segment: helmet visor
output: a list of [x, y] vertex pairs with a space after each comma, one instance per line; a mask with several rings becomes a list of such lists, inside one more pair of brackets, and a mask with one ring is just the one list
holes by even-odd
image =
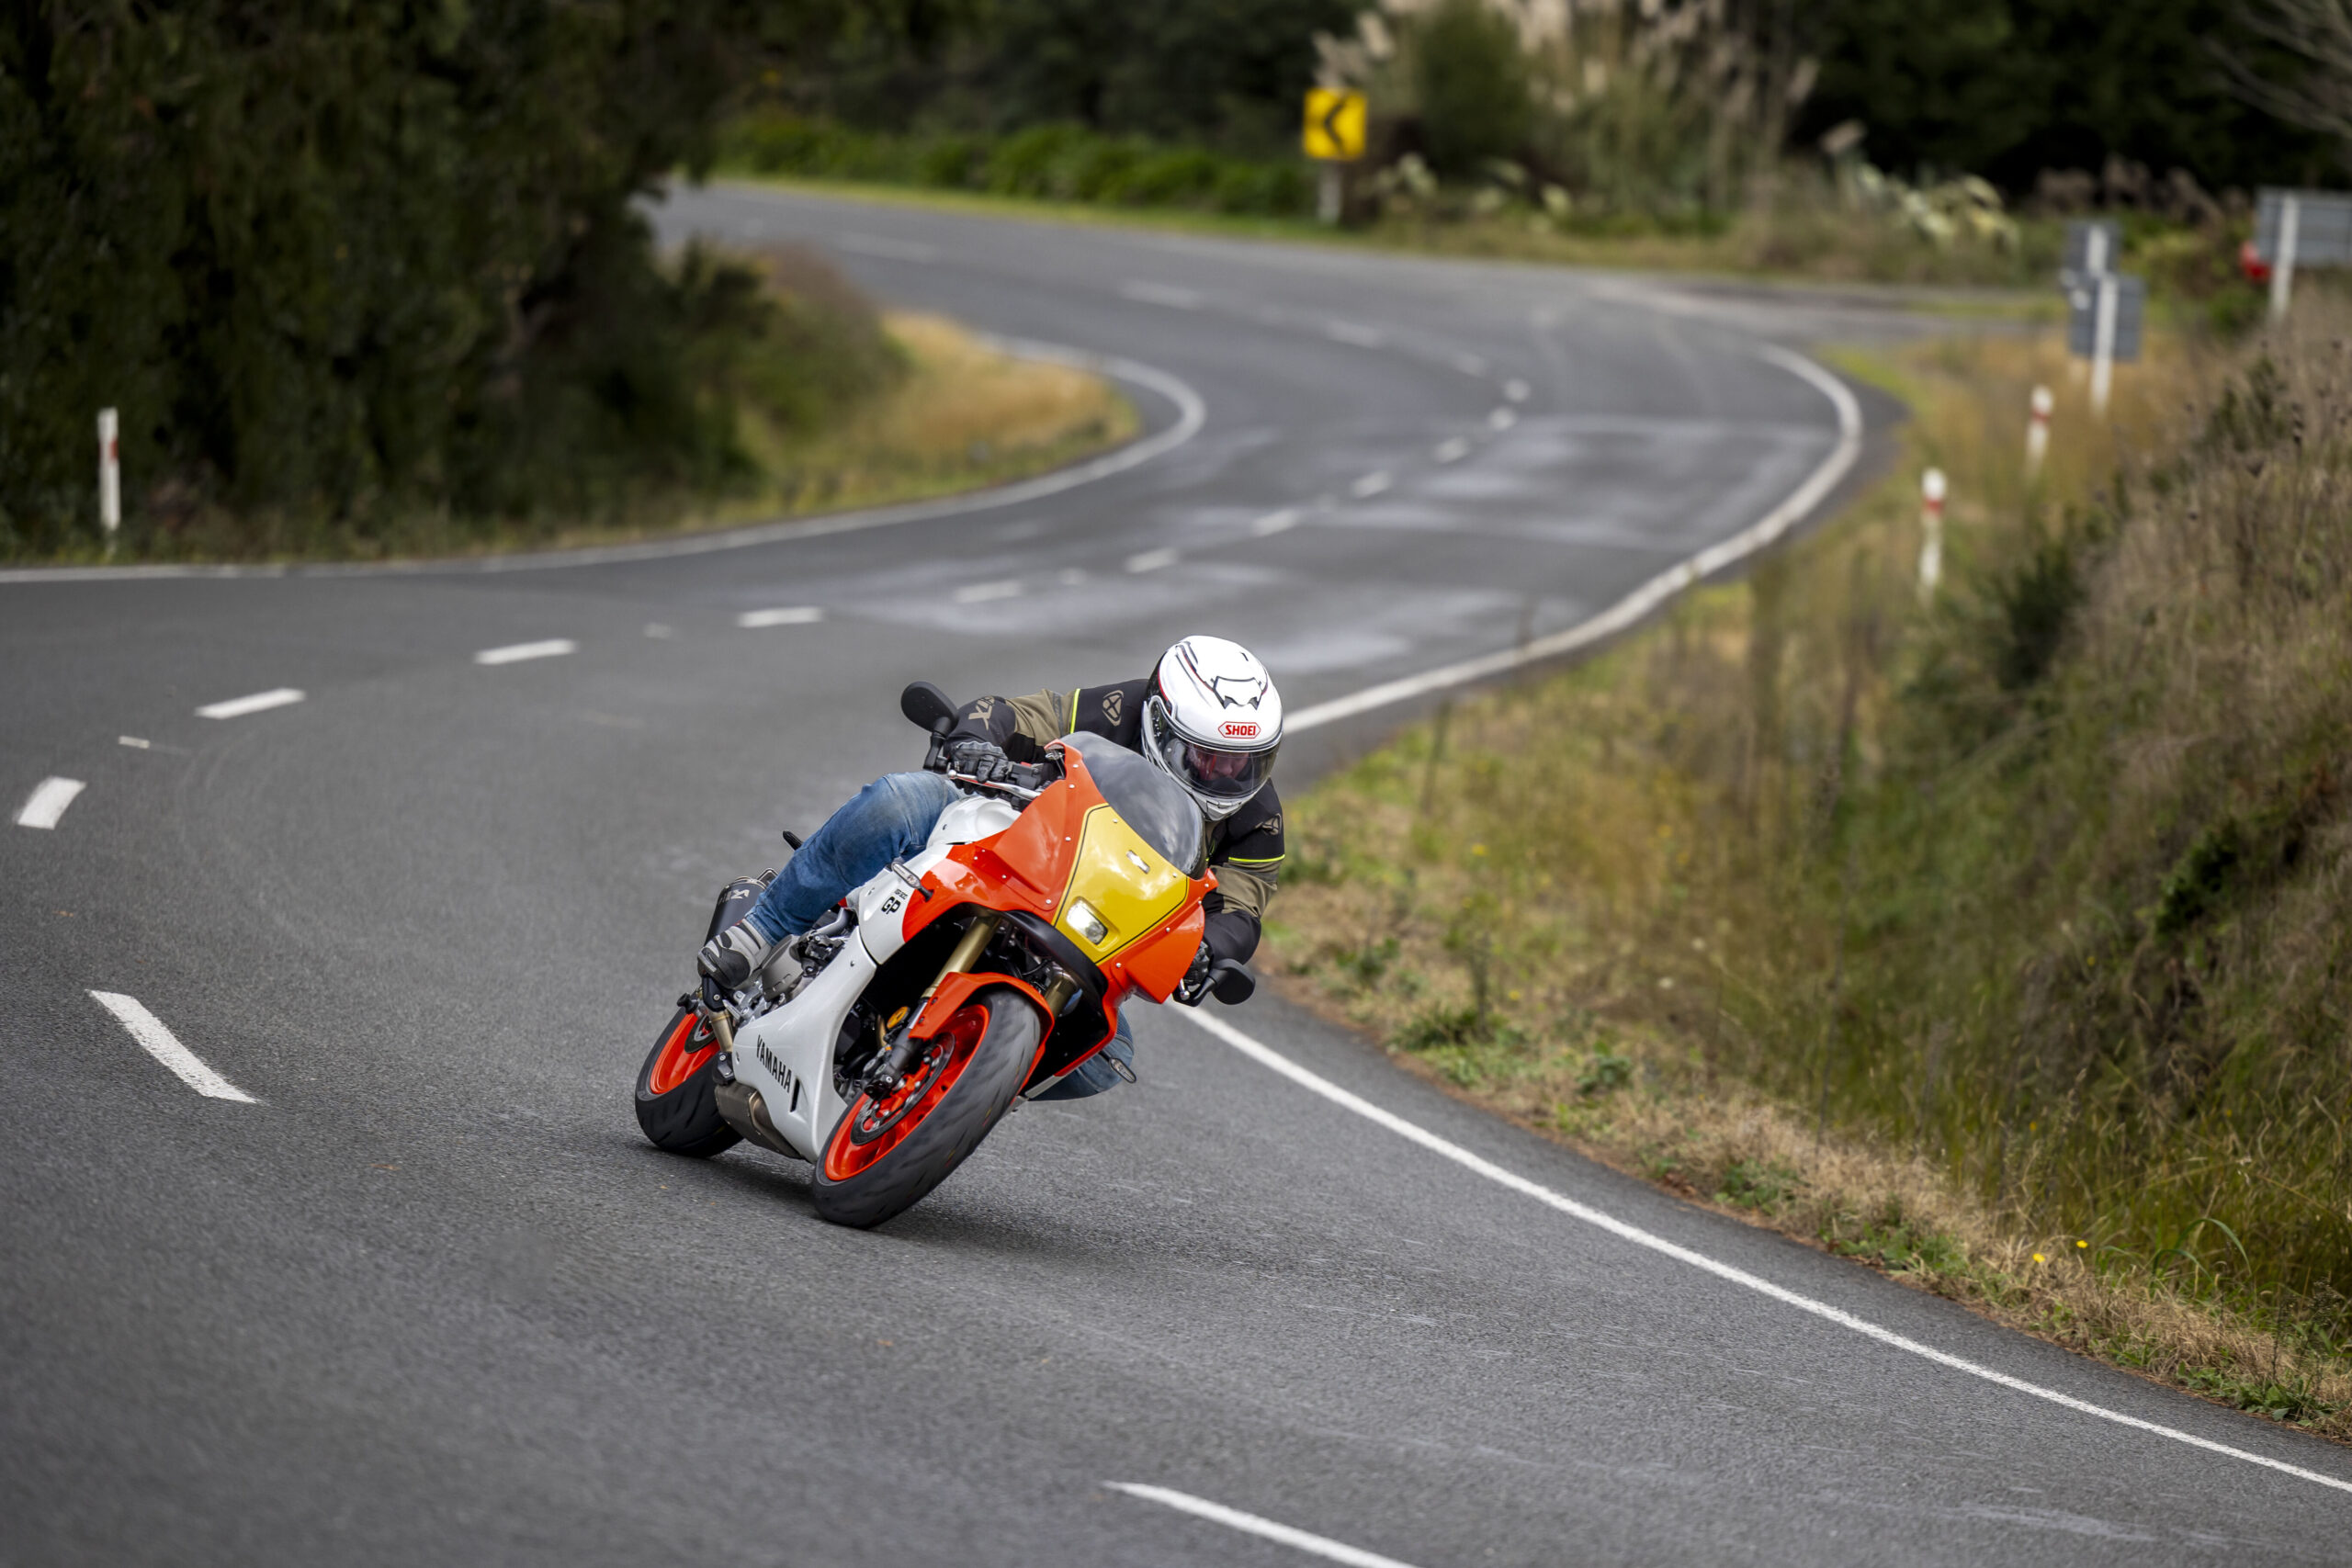
[[1167, 726], [1156, 726], [1156, 741], [1165, 766], [1205, 799], [1242, 803], [1256, 794], [1271, 775], [1279, 746], [1250, 751], [1215, 748], [1187, 739]]

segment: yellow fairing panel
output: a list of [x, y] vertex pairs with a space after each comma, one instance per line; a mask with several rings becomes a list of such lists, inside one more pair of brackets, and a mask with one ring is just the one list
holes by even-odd
[[[1190, 882], [1105, 804], [1091, 807], [1083, 820], [1072, 874], [1057, 906], [1055, 926], [1085, 954], [1098, 963], [1149, 932], [1182, 905]], [[1082, 899], [1109, 928], [1102, 943], [1097, 944], [1074, 927], [1069, 914], [1072, 899]]]

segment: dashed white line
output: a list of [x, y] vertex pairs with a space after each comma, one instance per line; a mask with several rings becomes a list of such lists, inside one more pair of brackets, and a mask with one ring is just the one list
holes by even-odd
[[1496, 431], [1507, 431], [1516, 423], [1519, 416], [1514, 409], [1506, 406], [1498, 408], [1491, 412], [1487, 419], [1488, 425]]
[[913, 263], [929, 263], [936, 260], [939, 254], [937, 247], [928, 243], [894, 239], [883, 236], [850, 232], [835, 236], [833, 243], [837, 248], [855, 254]]
[[813, 624], [824, 620], [824, 610], [819, 606], [793, 606], [770, 608], [745, 612], [737, 616], [737, 626], [744, 628], [757, 628]]
[[1439, 444], [1432, 451], [1432, 459], [1440, 464], [1449, 464], [1458, 460], [1470, 451], [1471, 444], [1467, 439], [1461, 437], [1452, 437]]
[[1064, 586], [1076, 586], [1084, 583], [1088, 579], [1089, 574], [1082, 569], [1070, 568], [1063, 570], [1058, 575], [1058, 582]]
[[1453, 362], [1453, 367], [1464, 375], [1475, 377], [1483, 377], [1488, 368], [1487, 362], [1478, 355], [1464, 353], [1454, 355]]
[[1330, 320], [1324, 322], [1323, 331], [1327, 336], [1336, 341], [1362, 347], [1374, 348], [1384, 346], [1387, 340], [1385, 333], [1375, 328], [1341, 320]]
[[660, 639], [670, 639], [675, 637], [675, 629], [665, 624], [650, 622], [645, 625], [642, 635], [648, 638]]
[[16, 823], [21, 827], [41, 829], [54, 829], [67, 808], [85, 787], [85, 782], [52, 775], [43, 780], [33, 791], [17, 815]]
[[1278, 510], [1257, 518], [1250, 525], [1253, 536], [1263, 537], [1284, 532], [1295, 526], [1300, 520], [1300, 512], [1295, 506]]
[[1399, 1561], [1169, 1488], [1130, 1483], [1104, 1482], [1107, 1488], [1282, 1544], [1311, 1555], [1359, 1568], [1411, 1568]]
[[1365, 499], [1379, 494], [1392, 487], [1393, 477], [1385, 469], [1363, 475], [1351, 485], [1351, 493], [1358, 499]]
[[1121, 282], [1116, 290], [1123, 297], [1138, 301], [1180, 310], [1197, 310], [1203, 302], [1203, 297], [1198, 291], [1182, 287], [1138, 279]]
[[144, 750], [152, 750], [152, 742], [145, 739], [125, 735], [119, 737], [119, 744], [127, 748]]
[[569, 655], [577, 651], [577, 642], [565, 638], [553, 638], [482, 649], [474, 654], [473, 660], [477, 665], [492, 666]]
[[955, 603], [964, 604], [982, 603], [1018, 596], [1023, 592], [1020, 580], [1006, 580], [996, 581], [969, 585], [956, 591], [952, 597]]
[[194, 711], [199, 716], [213, 719], [231, 719], [302, 702], [306, 694], [299, 689], [279, 688], [200, 706]]
[[1493, 1182], [1641, 1247], [1648, 1249], [1895, 1348], [2006, 1388], [2071, 1410], [2352, 1494], [2352, 1482], [2236, 1448], [2096, 1404], [1952, 1355], [1665, 1238], [1533, 1182], [1360, 1097], [1293, 1061], [1216, 1017], [1193, 1009], [1182, 1015], [1228, 1046], [1322, 1098]]
[[139, 1044], [193, 1089], [205, 1097], [242, 1103], [255, 1103], [254, 1097], [243, 1092], [197, 1057], [138, 998], [123, 994], [95, 990], [87, 993], [118, 1019]]
[[1180, 558], [1180, 552], [1173, 548], [1159, 548], [1136, 554], [1128, 558], [1125, 563], [1126, 570], [1131, 573], [1145, 573], [1159, 570], [1174, 564]]
[[1529, 396], [1531, 389], [1524, 380], [1514, 378], [1506, 382], [1503, 389], [1505, 399], [1513, 403], [1524, 402]]

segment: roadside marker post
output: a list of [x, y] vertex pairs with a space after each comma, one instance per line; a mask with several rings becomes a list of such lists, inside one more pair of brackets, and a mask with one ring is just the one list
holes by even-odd
[[98, 512], [107, 556], [113, 555], [120, 522], [120, 499], [118, 410], [105, 407], [97, 413], [96, 427], [99, 452], [98, 473]]
[[2029, 483], [2037, 480], [2046, 458], [2049, 442], [2049, 421], [2054, 406], [2054, 398], [2049, 387], [2037, 384], [2032, 389], [2030, 401], [2030, 419], [2026, 443], [2026, 476]]
[[2352, 265], [2352, 193], [2267, 187], [2259, 190], [2253, 253], [2269, 271], [2269, 317], [2274, 323], [2284, 319], [2290, 306], [2294, 275], [2299, 267]]
[[1919, 594], [1923, 604], [1931, 604], [1940, 581], [1944, 513], [1947, 491], [1946, 477], [1939, 468], [1930, 468], [1924, 472], [1921, 482], [1921, 510], [1922, 545], [1918, 566]]
[[1334, 227], [1340, 220], [1343, 203], [1342, 165], [1362, 157], [1366, 142], [1367, 108], [1364, 95], [1357, 91], [1317, 86], [1306, 94], [1302, 143], [1305, 153], [1320, 164], [1317, 197], [1317, 221]]

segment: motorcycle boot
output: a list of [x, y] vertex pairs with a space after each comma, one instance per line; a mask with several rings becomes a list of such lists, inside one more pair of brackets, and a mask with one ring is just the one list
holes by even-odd
[[705, 944], [697, 955], [698, 971], [729, 992], [742, 987], [770, 954], [775, 945], [746, 919], [729, 926]]

